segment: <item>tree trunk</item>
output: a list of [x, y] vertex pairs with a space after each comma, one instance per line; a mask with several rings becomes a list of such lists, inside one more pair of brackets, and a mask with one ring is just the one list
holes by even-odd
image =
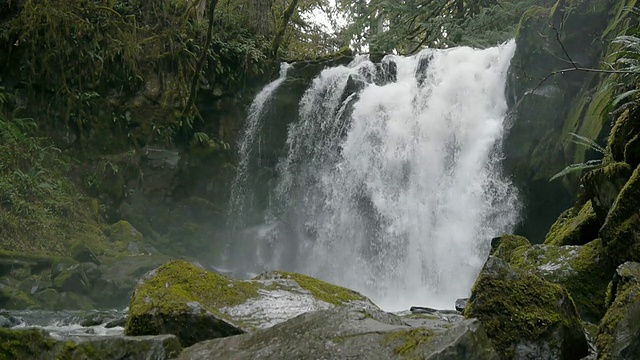
[[299, 2], [299, 0], [292, 0], [292, 1], [284, 12], [282, 21], [281, 26], [278, 31], [272, 43], [271, 50], [271, 54], [274, 58], [277, 57], [277, 54], [280, 47], [285, 34], [286, 29], [290, 20], [296, 9]]
[[194, 106], [197, 97], [198, 83], [202, 69], [207, 59], [208, 50], [210, 46], [212, 38], [215, 10], [218, 0], [211, 0], [209, 7], [208, 20], [209, 20], [206, 40], [199, 59], [198, 59], [193, 77], [191, 83], [189, 97], [182, 115], [189, 116]]

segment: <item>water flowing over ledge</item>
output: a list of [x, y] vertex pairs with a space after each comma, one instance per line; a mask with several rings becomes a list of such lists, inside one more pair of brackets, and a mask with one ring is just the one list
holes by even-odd
[[[506, 74], [516, 45], [512, 42], [484, 50], [461, 48], [442, 50], [426, 50], [412, 57], [387, 56], [379, 65], [359, 56], [349, 65], [326, 69], [315, 78], [300, 102], [297, 122], [291, 123], [286, 143], [287, 155], [280, 160], [265, 216], [266, 224], [246, 231], [230, 247], [225, 266], [257, 272], [272, 269], [284, 269], [304, 273], [360, 291], [386, 310], [401, 310], [417, 304], [451, 308], [457, 297], [466, 297], [489, 250], [491, 238], [510, 231], [518, 218], [519, 203], [514, 188], [501, 172], [501, 143], [507, 106], [505, 98]], [[240, 156], [248, 157], [242, 149], [249, 149], [259, 136], [259, 122], [268, 99], [286, 76], [286, 70], [283, 76], [266, 87], [252, 105]], [[234, 203], [239, 204], [250, 189], [238, 182], [233, 189], [243, 188], [242, 194], [234, 193]], [[236, 181], [246, 181], [248, 160], [241, 157], [241, 172]], [[236, 207], [235, 217], [243, 217]]]

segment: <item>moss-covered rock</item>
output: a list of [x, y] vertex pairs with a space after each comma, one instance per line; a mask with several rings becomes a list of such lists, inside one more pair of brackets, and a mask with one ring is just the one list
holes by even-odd
[[16, 310], [20, 310], [30, 308], [39, 304], [27, 294], [23, 292], [19, 289], [15, 287], [8, 285], [0, 283], [0, 309]]
[[640, 260], [640, 165], [634, 171], [630, 178], [620, 192], [612, 206], [600, 231], [600, 235], [603, 241], [607, 255], [617, 264], [627, 261], [633, 261]]
[[172, 261], [145, 275], [140, 281], [133, 294], [130, 305], [130, 314], [125, 331], [127, 335], [152, 335], [170, 333], [177, 335], [183, 345], [187, 346], [203, 340], [243, 333], [244, 331], [231, 323], [230, 318], [223, 315], [218, 309], [227, 306], [239, 305], [250, 298], [258, 296], [259, 286], [248, 282], [235, 281], [218, 274], [210, 272], [184, 261]]
[[596, 238], [600, 227], [594, 210], [591, 201], [589, 201], [579, 209], [573, 208], [562, 213], [558, 219], [551, 227], [545, 239], [544, 244], [561, 246], [566, 245], [582, 245]]
[[576, 309], [568, 293], [559, 285], [551, 283], [523, 270], [513, 268], [499, 258], [491, 256], [483, 268], [473, 288], [471, 297], [465, 311], [465, 316], [478, 318], [484, 325], [496, 349], [503, 359], [545, 358], [550, 359], [580, 359], [588, 354], [588, 347]]
[[631, 175], [632, 169], [627, 163], [612, 163], [604, 167], [593, 170], [586, 174], [582, 180], [586, 194], [591, 200], [596, 215], [600, 226], [604, 223], [607, 215], [618, 195]]
[[354, 305], [366, 308], [377, 308], [371, 301], [359, 293], [300, 274], [281, 272], [265, 273], [252, 280], [242, 281], [232, 279], [216, 273], [210, 272], [184, 261], [172, 261], [145, 275], [138, 284], [133, 294], [130, 305], [130, 315], [126, 328], [126, 333], [132, 335], [168, 333], [177, 334], [183, 344], [192, 344], [206, 338], [223, 337], [257, 329], [264, 329], [285, 321], [306, 312], [326, 309], [344, 305]]
[[42, 330], [36, 329], [26, 329], [14, 330], [0, 329], [0, 360], [29, 359], [52, 360], [81, 360], [96, 359], [107, 360], [130, 359], [148, 359], [165, 360], [175, 358], [181, 351], [180, 343], [175, 336], [167, 335], [152, 337], [89, 337], [72, 340], [59, 340], [55, 339]]
[[636, 359], [640, 351], [640, 263], [627, 262], [619, 266], [613, 279], [608, 297], [610, 301], [610, 306], [599, 327], [596, 343], [599, 359], [605, 360], [622, 359]]
[[521, 252], [531, 247], [532, 246], [528, 239], [524, 237], [515, 235], [504, 235], [497, 238], [492, 239], [492, 244], [491, 255], [498, 257], [508, 263], [510, 263], [512, 256], [516, 251]]
[[640, 134], [636, 134], [625, 146], [624, 155], [625, 162], [629, 164], [633, 167], [640, 165]]
[[625, 150], [626, 146], [633, 138], [636, 135], [638, 126], [640, 121], [640, 108], [632, 107], [634, 108], [627, 109], [616, 119], [608, 140], [607, 148], [609, 149], [614, 160], [620, 162], [625, 161]]
[[312, 277], [297, 273], [278, 271], [262, 274], [255, 278], [255, 280], [269, 280], [288, 279], [293, 280], [303, 289], [308, 291], [317, 299], [336, 306], [346, 305], [358, 302], [372, 304], [370, 300], [358, 292], [323, 281]]
[[29, 359], [45, 359], [44, 353], [51, 351], [56, 347], [56, 341], [50, 337], [44, 331], [36, 329], [16, 330], [0, 329], [0, 360]]
[[512, 258], [511, 265], [537, 275], [545, 280], [564, 286], [571, 296], [582, 319], [596, 323], [604, 315], [605, 309], [604, 300], [608, 282], [614, 271], [615, 267], [604, 254], [602, 243], [600, 238], [582, 246], [570, 246], [536, 245]]
[[90, 248], [82, 241], [79, 241], [73, 244], [69, 250], [70, 255], [73, 260], [80, 262], [88, 262], [93, 263], [100, 266], [100, 262], [98, 258]]
[[88, 294], [92, 288], [93, 284], [100, 276], [101, 272], [96, 264], [88, 262], [87, 263], [75, 264], [70, 264], [60, 263], [56, 265], [56, 269], [53, 274], [56, 274], [52, 278], [53, 287], [60, 291], [74, 292], [80, 294]]

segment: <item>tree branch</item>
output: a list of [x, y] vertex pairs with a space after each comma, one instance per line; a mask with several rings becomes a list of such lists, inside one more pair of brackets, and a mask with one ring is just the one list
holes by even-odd
[[198, 83], [202, 69], [207, 58], [209, 48], [211, 43], [213, 30], [215, 8], [219, 0], [211, 0], [208, 17], [209, 24], [208, 25], [207, 35], [203, 49], [196, 65], [195, 72], [191, 81], [189, 97], [182, 114], [189, 114], [195, 105], [198, 89]]

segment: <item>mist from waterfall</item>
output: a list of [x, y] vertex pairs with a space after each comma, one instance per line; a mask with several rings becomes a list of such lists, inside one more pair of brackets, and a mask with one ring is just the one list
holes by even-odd
[[[236, 266], [250, 267], [252, 271], [282, 269], [300, 272], [362, 292], [384, 309], [399, 310], [415, 305], [451, 308], [456, 298], [468, 296], [476, 276], [488, 254], [491, 238], [512, 230], [518, 218], [519, 204], [514, 188], [501, 172], [501, 144], [507, 107], [505, 96], [506, 74], [516, 45], [513, 41], [497, 47], [481, 50], [463, 47], [444, 50], [426, 50], [412, 57], [387, 56], [380, 65], [372, 63], [365, 57], [358, 57], [350, 65], [324, 69], [308, 89], [299, 104], [299, 119], [290, 126], [286, 143], [287, 155], [279, 161], [277, 183], [272, 190], [264, 225], [248, 240], [237, 242], [249, 255], [235, 261]], [[245, 140], [253, 141], [258, 129], [246, 136]], [[234, 263], [231, 250], [229, 264]]]

